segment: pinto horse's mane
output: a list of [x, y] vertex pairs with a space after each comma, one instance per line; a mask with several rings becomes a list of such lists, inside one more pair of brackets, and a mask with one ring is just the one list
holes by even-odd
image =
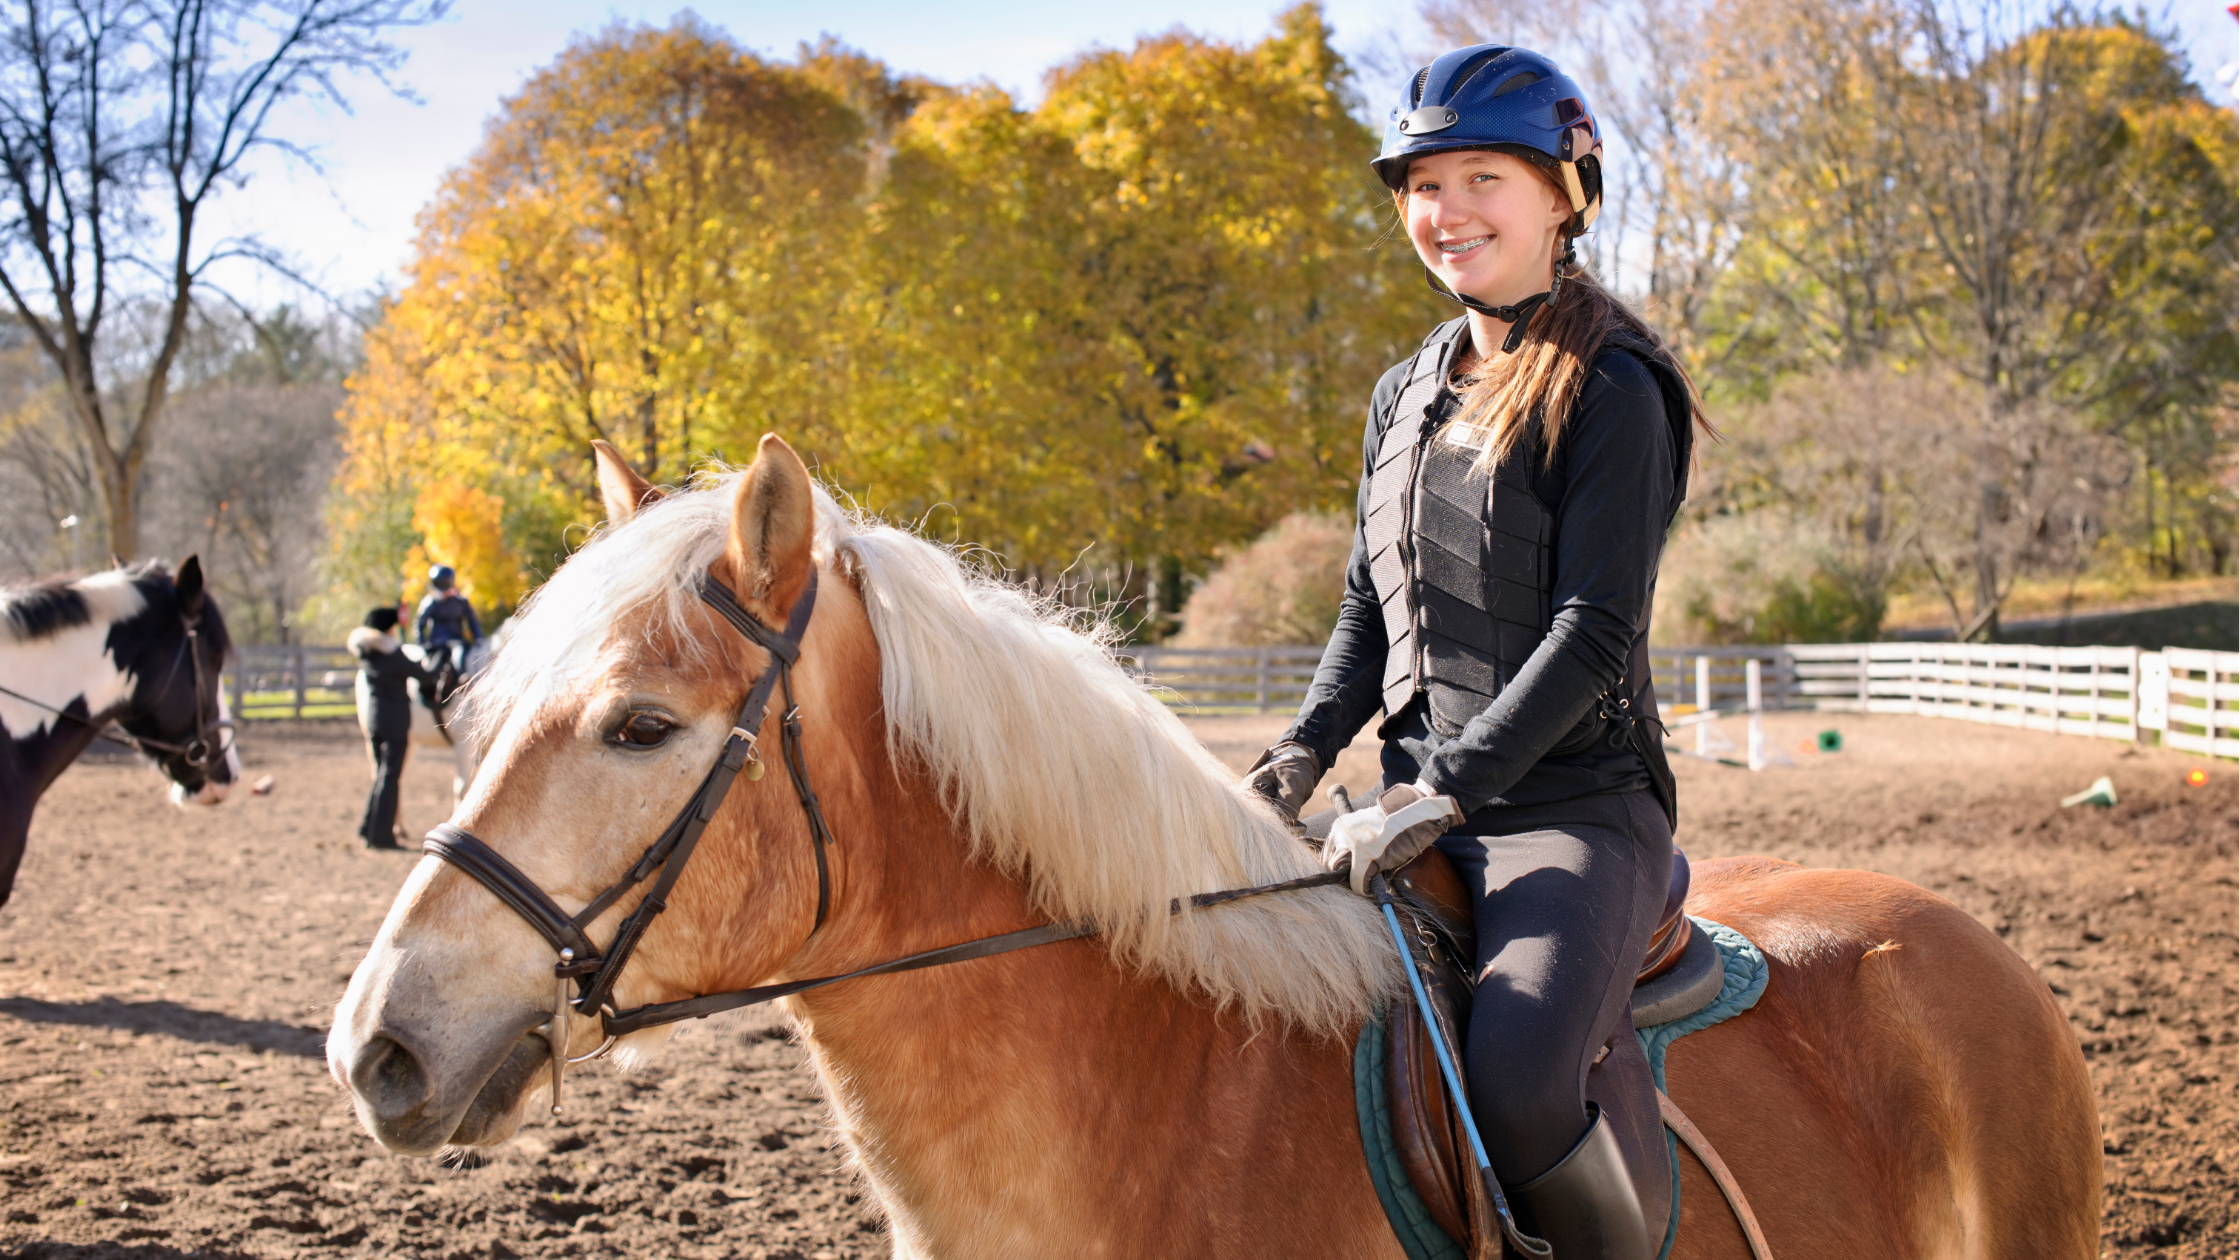
[[0, 587], [0, 639], [28, 644], [75, 628], [130, 620], [146, 607], [146, 596], [138, 584], [143, 577], [167, 572], [153, 562], [72, 578], [52, 578], [17, 587]]
[[[1257, 1021], [1271, 1015], [1311, 1033], [1337, 1034], [1358, 1025], [1402, 982], [1394, 950], [1370, 903], [1336, 887], [1262, 897], [1172, 916], [1169, 903], [1190, 894], [1275, 882], [1316, 872], [1314, 858], [1159, 701], [1109, 658], [1096, 625], [967, 565], [953, 550], [841, 508], [818, 487], [815, 558], [854, 580], [878, 642], [887, 746], [898, 771], [922, 773], [968, 838], [974, 856], [1024, 881], [1037, 908], [1054, 921], [1096, 920], [1115, 958]], [[592, 665], [617, 617], [648, 607], [686, 642], [699, 577], [722, 555], [730, 531], [736, 472], [659, 502], [601, 533], [564, 565], [515, 618], [516, 637], [478, 686], [485, 694], [519, 699], [547, 695]], [[478, 719], [493, 736], [511, 705], [494, 705]]]

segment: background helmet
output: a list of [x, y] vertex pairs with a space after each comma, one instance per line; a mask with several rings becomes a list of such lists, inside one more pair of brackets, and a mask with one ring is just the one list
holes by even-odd
[[437, 590], [448, 590], [456, 584], [456, 574], [450, 566], [437, 564], [429, 569], [429, 581]]
[[1579, 84], [1539, 52], [1487, 43], [1450, 51], [1417, 72], [1390, 114], [1381, 152], [1372, 164], [1389, 188], [1400, 189], [1410, 160], [1427, 154], [1468, 149], [1496, 149], [1555, 167], [1576, 212], [1567, 233], [1583, 233], [1599, 214], [1602, 198], [1600, 130]]

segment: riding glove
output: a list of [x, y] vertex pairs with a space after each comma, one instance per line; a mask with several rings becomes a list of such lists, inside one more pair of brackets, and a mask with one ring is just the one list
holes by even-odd
[[1300, 744], [1284, 741], [1265, 750], [1248, 773], [1246, 784], [1248, 789], [1269, 799], [1287, 820], [1295, 820], [1321, 778], [1322, 768], [1313, 752]]
[[1420, 783], [1396, 785], [1382, 793], [1374, 805], [1341, 816], [1332, 825], [1330, 839], [1323, 851], [1324, 866], [1333, 871], [1350, 870], [1353, 890], [1365, 895], [1371, 875], [1394, 870], [1413, 860], [1448, 830], [1464, 821], [1464, 814], [1450, 796], [1434, 795]]

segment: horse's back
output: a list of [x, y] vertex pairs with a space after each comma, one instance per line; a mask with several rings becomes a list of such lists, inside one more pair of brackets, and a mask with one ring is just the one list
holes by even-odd
[[[2097, 1256], [2102, 1153], [2094, 1096], [2081, 1051], [2047, 985], [1993, 933], [1944, 899], [1896, 878], [1866, 872], [1810, 869], [1759, 857], [1697, 864], [1689, 910], [1742, 932], [1764, 951], [1772, 970], [1766, 992], [1751, 1012], [1675, 1042], [1668, 1057], [1668, 1093], [1710, 1136], [1749, 1194], [1776, 1256], [1842, 1254], [1977, 1258]], [[1746, 1255], [1711, 1181], [1684, 1159], [1684, 1220], [1677, 1257]]]

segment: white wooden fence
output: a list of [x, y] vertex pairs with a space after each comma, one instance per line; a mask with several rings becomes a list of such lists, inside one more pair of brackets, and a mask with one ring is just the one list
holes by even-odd
[[[2240, 654], [2174, 648], [2141, 657], [2142, 725], [2162, 731], [2161, 741], [2167, 746], [2219, 757], [2240, 759]], [[2152, 704], [2158, 690], [2162, 692], [2160, 707]]]
[[1710, 707], [1729, 709], [1741, 694], [1743, 669], [1749, 660], [1761, 661], [1767, 706], [1936, 716], [2027, 729], [2137, 742], [2153, 731], [2165, 746], [2240, 760], [2240, 653], [2175, 649], [2153, 652], [2131, 647], [2058, 647], [1901, 642], [1887, 643], [1660, 649], [1652, 653], [1660, 699], [1669, 715], [1702, 706], [1694, 679], [1697, 670], [1708, 671]]
[[1848, 645], [1789, 645], [1785, 650], [1796, 663], [1793, 695], [1814, 707], [1944, 717], [2019, 728], [2135, 741], [2139, 649], [2127, 647], [2063, 647], [1903, 642]]

